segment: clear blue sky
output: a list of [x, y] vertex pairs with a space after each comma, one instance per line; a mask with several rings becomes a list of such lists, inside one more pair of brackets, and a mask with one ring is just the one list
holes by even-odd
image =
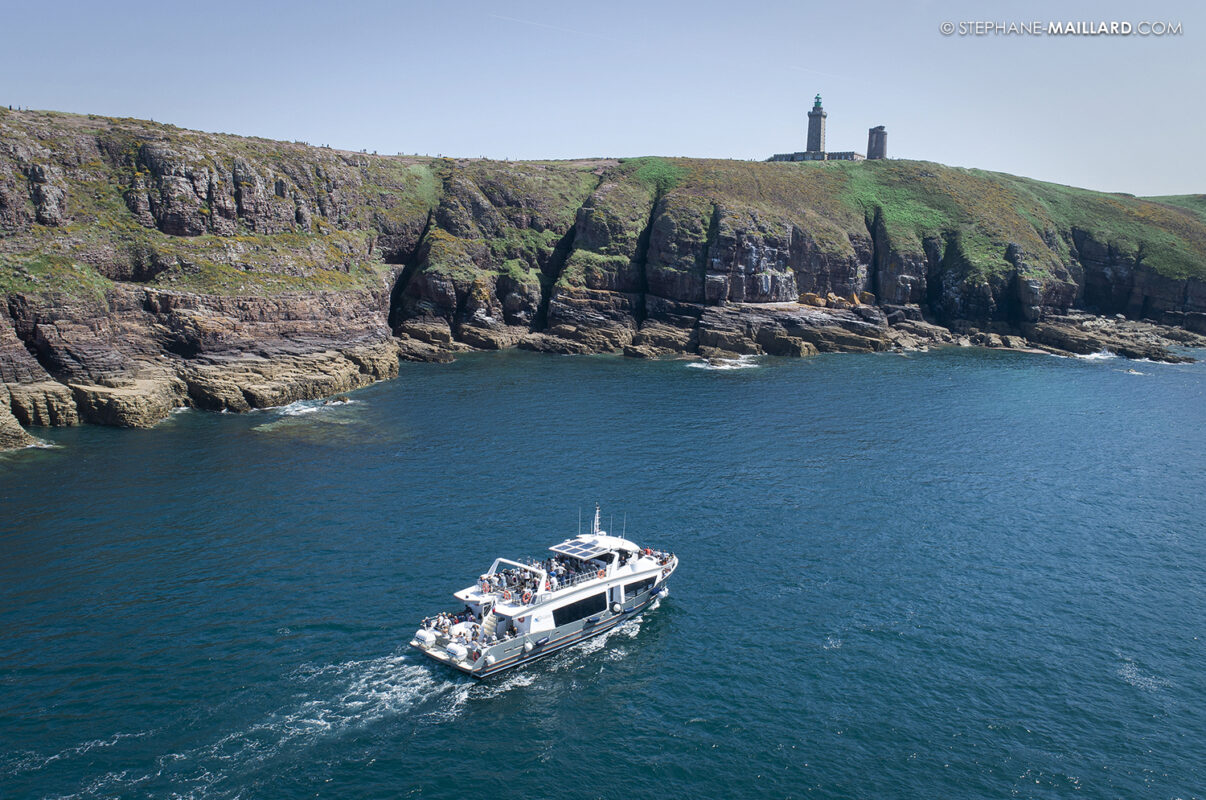
[[[0, 102], [27, 107], [154, 119], [186, 127], [376, 151], [520, 158], [656, 155], [762, 159], [775, 152], [803, 149], [804, 115], [814, 93], [822, 93], [828, 113], [828, 148], [865, 151], [867, 128], [886, 124], [890, 155], [993, 169], [1102, 190], [1155, 194], [1206, 192], [1206, 159], [1200, 143], [1206, 128], [1206, 4], [1198, 2], [908, 2], [757, 0], [714, 2], [418, 1], [318, 3], [295, 2], [19, 2], [3, 0], [5, 44], [0, 50]], [[1182, 23], [1183, 35], [1172, 37], [976, 37], [940, 34], [942, 21], [1170, 21]]]

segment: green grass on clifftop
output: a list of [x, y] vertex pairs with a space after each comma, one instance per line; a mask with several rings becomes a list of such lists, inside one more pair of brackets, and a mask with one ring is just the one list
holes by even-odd
[[1193, 194], [1191, 195], [1180, 195], [1158, 196], [1143, 198], [1148, 201], [1177, 207], [1190, 212], [1200, 220], [1206, 223], [1206, 194]]

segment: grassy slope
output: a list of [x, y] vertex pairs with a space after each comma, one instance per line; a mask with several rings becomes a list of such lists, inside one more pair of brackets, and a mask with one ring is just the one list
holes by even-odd
[[769, 211], [784, 211], [800, 219], [819, 218], [848, 236], [866, 234], [866, 223], [879, 209], [894, 247], [903, 252], [920, 252], [923, 238], [955, 236], [972, 271], [986, 275], [1014, 269], [1003, 257], [1010, 242], [1021, 246], [1031, 273], [1046, 274], [1069, 258], [1066, 233], [1077, 227], [1126, 253], [1142, 252], [1143, 262], [1168, 277], [1206, 276], [1206, 216], [1194, 217], [1164, 203], [1176, 203], [1206, 214], [1204, 197], [1162, 198], [1160, 202], [1075, 188], [1004, 174], [908, 160], [776, 163], [693, 160], [667, 160], [685, 173], [676, 191], [696, 192], [721, 202], [736, 201]]
[[1188, 211], [1199, 220], [1206, 221], [1206, 195], [1202, 194], [1178, 195], [1145, 197], [1144, 200], [1173, 206]]

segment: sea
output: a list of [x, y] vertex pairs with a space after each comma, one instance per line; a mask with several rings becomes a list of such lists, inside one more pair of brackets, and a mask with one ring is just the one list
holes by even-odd
[[[181, 410], [150, 431], [87, 427], [35, 431], [47, 445], [0, 457], [0, 798], [999, 798], [1202, 798], [1206, 793], [1206, 366], [955, 348], [923, 353], [744, 359], [714, 363], [508, 353], [465, 354], [452, 364], [403, 364], [400, 377], [349, 394], [347, 403], [308, 401], [240, 415]], [[452, 597], [500, 557], [538, 556], [587, 525], [597, 502], [606, 529], [681, 559], [661, 606], [573, 649], [481, 684], [425, 659], [407, 645], [421, 618], [459, 606]]]

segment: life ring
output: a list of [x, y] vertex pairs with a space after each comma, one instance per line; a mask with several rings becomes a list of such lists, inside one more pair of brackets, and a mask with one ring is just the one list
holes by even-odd
[[503, 597], [504, 601], [510, 601], [512, 598], [512, 593], [508, 590], [504, 590]]
[[476, 661], [480, 659], [481, 657], [481, 651], [479, 650], [475, 650], [473, 654], [473, 660]]
[[525, 605], [530, 603], [532, 599], [532, 595], [531, 591], [525, 591], [522, 598], [522, 601]]
[[602, 580], [605, 576], [605, 570], [601, 569], [597, 571], [597, 577]]

